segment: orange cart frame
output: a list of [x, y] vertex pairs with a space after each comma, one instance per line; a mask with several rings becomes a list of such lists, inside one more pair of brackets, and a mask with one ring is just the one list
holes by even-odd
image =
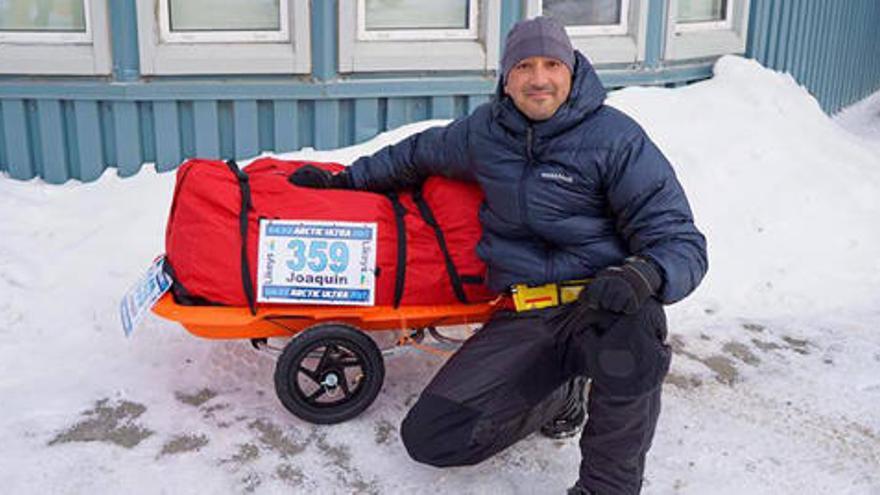
[[396, 346], [410, 346], [445, 357], [452, 353], [421, 343], [426, 331], [443, 344], [459, 342], [443, 336], [436, 331], [436, 326], [445, 326], [484, 323], [497, 311], [505, 306], [503, 297], [486, 303], [425, 306], [375, 306], [363, 307], [320, 305], [289, 305], [271, 304], [259, 306], [254, 315], [245, 307], [207, 306], [188, 306], [177, 304], [170, 293], [166, 293], [151, 309], [156, 315], [180, 324], [193, 335], [208, 339], [249, 339], [257, 347], [274, 337], [293, 337], [281, 351], [276, 364], [274, 376], [276, 392], [284, 407], [300, 418], [313, 423], [326, 424], [338, 423], [355, 417], [371, 405], [380, 391], [384, 377], [383, 353], [367, 334], [371, 331], [397, 331]]

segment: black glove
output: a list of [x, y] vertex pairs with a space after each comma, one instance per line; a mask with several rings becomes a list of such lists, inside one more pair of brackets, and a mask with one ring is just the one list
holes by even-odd
[[623, 265], [605, 268], [599, 272], [579, 295], [577, 301], [562, 308], [550, 317], [551, 323], [562, 331], [574, 334], [587, 328], [592, 328], [600, 335], [618, 318], [610, 313], [622, 313], [631, 314], [636, 313], [645, 301], [658, 291], [663, 281], [659, 271], [653, 263], [639, 257], [629, 257]]
[[637, 312], [648, 298], [656, 294], [662, 282], [662, 278], [657, 268], [648, 260], [635, 256], [627, 258], [623, 265], [605, 268], [599, 272], [579, 296], [577, 304], [582, 304], [591, 309], [601, 309], [616, 313], [633, 314]]
[[289, 176], [288, 181], [297, 186], [322, 189], [352, 189], [353, 185], [348, 171], [344, 170], [334, 174], [328, 171], [315, 166], [307, 164], [299, 168]]

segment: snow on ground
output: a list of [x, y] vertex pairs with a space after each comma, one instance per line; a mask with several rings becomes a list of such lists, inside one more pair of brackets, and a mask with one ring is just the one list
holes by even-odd
[[[875, 296], [880, 292], [880, 118], [877, 94], [831, 120], [794, 80], [736, 56], [719, 60], [714, 79], [678, 89], [630, 88], [613, 93], [609, 102], [638, 118], [675, 165], [710, 245], [710, 275], [692, 297], [669, 308], [674, 364], [665, 388], [664, 410], [646, 472], [645, 494], [770, 494], [791, 493], [880, 494], [880, 307]], [[534, 435], [480, 466], [442, 470], [415, 464], [406, 456], [396, 429], [406, 410], [440, 363], [437, 358], [408, 349], [387, 360], [386, 384], [376, 403], [360, 417], [335, 427], [312, 426], [289, 415], [275, 398], [271, 380], [272, 362], [239, 342], [214, 342], [193, 337], [175, 324], [150, 316], [129, 340], [123, 337], [117, 314], [118, 299], [161, 249], [174, 176], [146, 171], [126, 181], [107, 173], [97, 183], [56, 186], [0, 178], [0, 315], [0, 484], [4, 493], [410, 493], [426, 489], [455, 494], [560, 493], [575, 479], [579, 457], [576, 441], [550, 441]], [[287, 156], [346, 162], [436, 122], [426, 122], [389, 132], [366, 144], [328, 152], [305, 150]]]
[[878, 92], [853, 105], [844, 109], [835, 116], [835, 121], [844, 128], [852, 133], [864, 138], [868, 141], [876, 146], [880, 146], [880, 111], [880, 92]]

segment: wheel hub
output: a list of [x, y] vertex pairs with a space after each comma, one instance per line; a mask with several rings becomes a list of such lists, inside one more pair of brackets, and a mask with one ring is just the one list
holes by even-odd
[[339, 376], [334, 372], [326, 373], [322, 380], [321, 385], [326, 387], [332, 389], [337, 387], [339, 383]]

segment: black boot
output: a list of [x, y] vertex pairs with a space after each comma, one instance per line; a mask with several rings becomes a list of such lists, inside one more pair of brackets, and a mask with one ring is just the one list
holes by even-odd
[[556, 439], [570, 438], [578, 434], [582, 429], [586, 416], [585, 398], [584, 397], [587, 377], [575, 377], [569, 384], [569, 392], [568, 401], [566, 405], [559, 414], [540, 428], [541, 434], [549, 438]]

